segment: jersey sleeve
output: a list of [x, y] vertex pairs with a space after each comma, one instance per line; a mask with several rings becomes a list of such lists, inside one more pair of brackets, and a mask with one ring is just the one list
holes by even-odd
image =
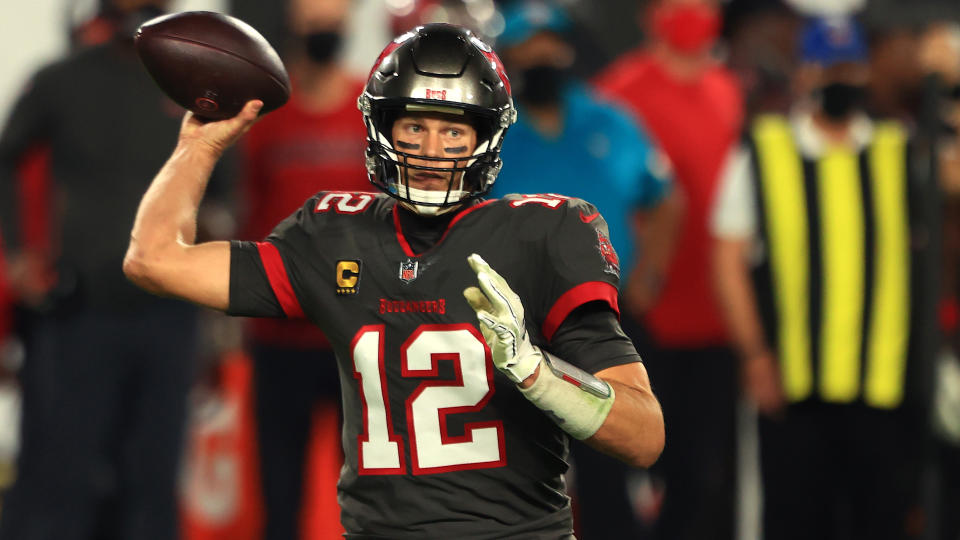
[[547, 349], [561, 359], [571, 363], [590, 373], [594, 374], [608, 368], [642, 361], [632, 341], [623, 331], [615, 313], [609, 306], [598, 302], [591, 302], [574, 309], [559, 327]]
[[309, 220], [316, 203], [315, 198], [310, 198], [303, 207], [280, 223], [263, 242], [234, 242], [231, 246], [230, 297], [228, 314], [261, 317], [285, 317], [294, 319], [306, 317], [301, 304], [303, 272], [306, 261], [301, 260], [305, 253], [309, 253]]
[[256, 243], [244, 241], [232, 241], [231, 247], [229, 302], [227, 314], [237, 316], [262, 317], [284, 317], [285, 314], [272, 288]]
[[615, 312], [619, 314], [617, 299], [620, 267], [617, 255], [610, 241], [606, 223], [595, 206], [579, 199], [569, 199], [558, 211], [557, 221], [552, 231], [547, 235], [545, 255], [542, 267], [545, 273], [543, 283], [547, 290], [540, 308], [542, 334], [549, 341], [570, 313], [580, 306], [597, 300], [606, 304]]

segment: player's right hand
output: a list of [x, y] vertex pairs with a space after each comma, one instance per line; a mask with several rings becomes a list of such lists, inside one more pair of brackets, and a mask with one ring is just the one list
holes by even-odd
[[234, 117], [218, 121], [205, 121], [199, 118], [189, 111], [185, 115], [181, 125], [179, 140], [179, 145], [202, 145], [208, 147], [219, 156], [253, 125], [257, 121], [259, 112], [263, 106], [263, 102], [259, 100], [252, 100], [247, 102], [241, 111]]

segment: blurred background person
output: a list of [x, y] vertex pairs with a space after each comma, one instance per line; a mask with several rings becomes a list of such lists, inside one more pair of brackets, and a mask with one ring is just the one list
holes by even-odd
[[741, 86], [745, 105], [745, 117], [767, 112], [787, 112], [792, 99], [791, 76], [794, 67], [796, 54], [795, 37], [803, 19], [792, 9], [779, 0], [740, 0], [727, 5], [724, 11], [725, 33], [728, 37], [728, 46], [726, 64], [736, 76]]
[[[195, 368], [195, 308], [145, 294], [127, 282], [121, 272], [125, 244], [141, 191], [166, 158], [163, 146], [177, 133], [182, 111], [168, 100], [146, 73], [133, 51], [132, 32], [140, 23], [161, 13], [167, 2], [144, 0], [113, 0], [102, 4], [100, 16], [110, 21], [112, 32], [97, 45], [83, 46], [82, 39], [73, 54], [38, 71], [17, 100], [0, 136], [0, 227], [8, 256], [10, 285], [18, 300], [32, 311], [26, 359], [20, 375], [23, 391], [22, 442], [16, 468], [16, 481], [4, 498], [4, 510], [0, 519], [0, 538], [116, 538], [169, 539], [177, 536], [175, 483], [182, 440], [187, 394]], [[45, 205], [50, 223], [49, 249], [39, 250], [21, 240], [24, 207], [20, 202], [17, 169], [39, 147], [47, 148], [50, 187]]]
[[921, 310], [929, 307], [918, 285], [925, 279], [916, 237], [930, 226], [915, 211], [918, 207], [917, 182], [908, 159], [908, 132], [896, 121], [872, 121], [865, 113], [869, 73], [867, 45], [862, 30], [851, 18], [835, 18], [811, 20], [800, 34], [799, 53], [802, 63], [795, 75], [796, 102], [789, 116], [767, 115], [755, 118], [744, 145], [733, 152], [725, 168], [711, 226], [717, 237], [716, 276], [733, 338], [741, 357], [745, 394], [758, 408], [763, 497], [763, 537], [767, 539], [899, 539], [915, 537], [921, 526], [909, 519], [918, 506], [919, 459], [925, 422], [920, 412], [923, 396], [910, 388], [919, 363]]
[[[288, 0], [287, 13], [290, 35], [284, 59], [294, 88], [289, 103], [261, 119], [245, 137], [242, 146], [245, 161], [243, 189], [246, 210], [242, 222], [243, 238], [260, 241], [281, 221], [317, 191], [369, 191], [371, 187], [363, 163], [367, 135], [356, 103], [365, 82], [347, 71], [339, 62], [345, 24], [352, 3], [348, 0]], [[321, 538], [341, 535], [335, 485], [339, 471], [339, 386], [334, 355], [324, 335], [306, 320], [250, 319], [247, 338], [254, 364], [254, 404], [265, 520], [265, 540], [286, 540], [300, 538], [314, 525], [324, 530], [316, 532]], [[310, 473], [311, 454], [320, 451], [331, 455], [328, 470]], [[311, 437], [313, 426], [322, 426], [323, 432]], [[306, 513], [303, 501], [308, 500], [313, 504]], [[320, 447], [310, 447], [311, 440], [321, 443]]]
[[682, 194], [685, 210], [678, 241], [666, 269], [638, 267], [630, 277], [625, 297], [628, 309], [642, 319], [642, 328], [631, 331], [635, 337], [663, 406], [667, 429], [665, 450], [652, 472], [662, 484], [663, 502], [655, 524], [655, 537], [667, 540], [731, 539], [734, 535], [737, 389], [734, 353], [728, 348], [727, 337], [708, 272], [710, 247], [707, 218], [716, 191], [717, 177], [724, 158], [739, 134], [743, 115], [742, 97], [735, 79], [711, 54], [721, 28], [719, 6], [711, 0], [655, 0], [641, 3], [641, 23], [649, 39], [639, 50], [622, 55], [595, 80], [600, 91], [623, 102], [661, 145], [673, 166], [676, 189]]
[[918, 61], [915, 67], [925, 74], [923, 97], [927, 132], [936, 151], [936, 164], [931, 167], [937, 173], [943, 193], [942, 274], [938, 320], [943, 339], [937, 343], [936, 362], [932, 375], [934, 379], [932, 412], [933, 436], [932, 468], [935, 472], [933, 489], [934, 505], [930, 512], [930, 538], [953, 540], [960, 537], [960, 516], [953, 510], [960, 507], [960, 23], [939, 21], [931, 24], [918, 37], [916, 47]]
[[[620, 271], [626, 280], [634, 268], [643, 267], [645, 272], [663, 273], [681, 210], [671, 189], [669, 161], [650, 141], [627, 111], [600, 98], [571, 72], [576, 50], [567, 40], [575, 25], [560, 7], [545, 1], [532, 0], [511, 3], [504, 10], [505, 28], [495, 43], [511, 80], [519, 117], [501, 151], [505, 166], [491, 194], [496, 198], [508, 193], [553, 193], [585, 199], [596, 205], [609, 226], [611, 241], [621, 264]], [[640, 532], [628, 491], [629, 467], [582, 444], [572, 444], [571, 449], [574, 463], [577, 534], [590, 539], [636, 538]], [[634, 240], [634, 219], [644, 220], [644, 236]]]

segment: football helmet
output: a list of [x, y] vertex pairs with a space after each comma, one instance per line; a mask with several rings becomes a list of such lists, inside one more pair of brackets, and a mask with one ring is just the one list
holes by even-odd
[[[501, 62], [491, 48], [467, 29], [449, 24], [435, 23], [417, 27], [393, 40], [382, 52], [371, 70], [366, 86], [358, 101], [367, 130], [366, 168], [372, 184], [422, 215], [436, 215], [452, 209], [468, 199], [482, 196], [490, 190], [502, 165], [499, 155], [505, 133], [516, 118], [509, 82]], [[455, 159], [411, 154], [394, 148], [392, 137], [393, 122], [403, 113], [436, 112], [461, 116], [477, 130], [477, 145], [472, 155]], [[446, 191], [430, 191], [411, 188], [409, 183], [410, 169], [449, 173], [452, 179]], [[409, 163], [410, 158], [430, 165], [416, 165]]]

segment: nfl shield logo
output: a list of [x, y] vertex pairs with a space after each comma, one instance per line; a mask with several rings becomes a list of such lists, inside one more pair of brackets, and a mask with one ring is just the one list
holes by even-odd
[[399, 279], [407, 284], [417, 278], [418, 272], [418, 261], [408, 259], [408, 260], [400, 262]]

